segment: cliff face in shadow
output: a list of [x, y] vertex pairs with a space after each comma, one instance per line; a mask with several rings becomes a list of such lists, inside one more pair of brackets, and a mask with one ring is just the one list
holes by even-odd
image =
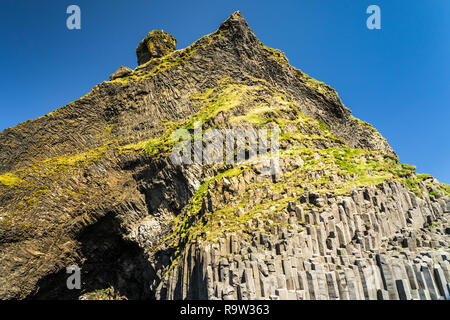
[[[291, 66], [282, 52], [262, 45], [239, 12], [235, 12], [214, 32], [200, 39], [185, 49], [175, 50], [176, 40], [164, 32], [151, 32], [137, 47], [139, 66], [134, 70], [122, 68], [83, 97], [43, 117], [25, 122], [0, 132], [0, 299], [75, 299], [117, 298], [140, 299], [227, 299], [231, 298], [312, 299], [441, 298], [447, 295], [448, 271], [448, 238], [449, 188], [428, 175], [416, 175], [413, 166], [401, 164], [385, 139], [370, 125], [353, 117], [332, 88]], [[195, 122], [201, 122], [203, 130], [280, 128], [280, 169], [271, 176], [261, 175], [261, 159], [251, 158], [239, 164], [175, 164], [169, 156], [175, 144], [170, 135], [178, 129], [193, 131]], [[66, 267], [75, 264], [82, 268], [82, 290], [66, 289]]]

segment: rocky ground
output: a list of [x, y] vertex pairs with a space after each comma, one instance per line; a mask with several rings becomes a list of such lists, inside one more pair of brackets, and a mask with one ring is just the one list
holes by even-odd
[[[415, 173], [415, 167], [400, 163], [395, 153], [378, 131], [369, 124], [353, 117], [332, 88], [291, 66], [282, 52], [263, 45], [256, 37], [240, 13], [236, 11], [216, 31], [177, 51], [175, 37], [161, 31], [150, 32], [137, 47], [138, 67], [134, 70], [123, 66], [83, 97], [43, 117], [25, 122], [0, 132], [0, 299], [449, 299], [449, 238], [450, 186], [440, 183], [429, 175]], [[227, 129], [280, 130], [279, 168], [270, 175], [261, 174], [266, 159], [249, 156], [239, 164], [174, 164], [170, 156], [175, 144], [170, 138], [177, 128], [193, 132], [197, 122], [202, 124], [203, 133], [212, 128], [224, 133]], [[66, 286], [66, 266], [79, 265], [82, 271], [82, 290], [68, 290]]]

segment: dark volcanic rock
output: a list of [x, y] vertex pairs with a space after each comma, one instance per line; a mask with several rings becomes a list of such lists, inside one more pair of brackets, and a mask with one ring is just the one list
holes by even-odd
[[138, 65], [144, 64], [153, 58], [159, 58], [164, 56], [168, 54], [176, 49], [176, 39], [171, 35], [163, 31], [158, 30], [154, 30], [149, 32], [145, 38], [140, 42], [136, 50]]
[[[448, 229], [449, 200], [445, 186], [415, 175], [411, 166], [402, 165], [389, 145], [376, 129], [352, 116], [333, 89], [291, 66], [283, 52], [262, 45], [239, 12], [234, 12], [217, 30], [184, 49], [175, 50], [176, 40], [165, 32], [153, 31], [138, 45], [137, 53], [139, 66], [134, 70], [120, 68], [110, 79], [95, 86], [87, 95], [45, 116], [19, 124], [0, 133], [0, 299], [53, 298], [209, 299], [252, 298], [329, 299], [396, 297], [397, 282], [403, 297], [429, 297], [428, 288], [419, 286], [423, 278], [443, 285], [448, 273], [448, 238], [443, 235]], [[231, 128], [280, 128], [280, 169], [269, 177], [261, 175], [262, 161], [250, 159], [239, 165], [173, 164], [169, 156], [173, 146], [170, 136], [178, 128], [191, 130], [194, 120], [202, 120], [203, 129], [215, 128], [221, 132]], [[83, 288], [76, 292], [67, 289], [65, 267], [78, 264], [82, 270]], [[441, 269], [433, 273], [422, 266], [439, 262]], [[383, 253], [383, 268], [376, 266], [375, 253]], [[444, 193], [437, 201], [429, 193]], [[410, 230], [421, 230], [413, 239]], [[396, 250], [406, 251], [400, 257]]]
[[128, 75], [134, 71], [128, 67], [120, 66], [117, 71], [110, 75], [110, 80], [115, 80], [115, 79], [124, 77]]

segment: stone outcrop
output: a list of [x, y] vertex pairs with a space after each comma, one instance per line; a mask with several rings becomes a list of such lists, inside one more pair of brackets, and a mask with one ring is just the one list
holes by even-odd
[[[306, 299], [448, 299], [449, 267], [449, 205], [450, 188], [428, 175], [415, 174], [413, 166], [401, 164], [391, 147], [374, 127], [353, 117], [332, 88], [291, 66], [283, 53], [260, 42], [239, 12], [234, 12], [217, 30], [183, 49], [175, 50], [176, 40], [164, 32], [152, 31], [139, 45], [137, 51], [139, 65], [135, 70], [121, 69], [81, 98], [42, 117], [27, 121], [0, 133], [0, 299], [7, 299]], [[247, 154], [245, 161], [238, 164], [195, 163], [177, 166], [169, 157], [175, 144], [170, 137], [178, 128], [192, 132], [196, 122], [201, 122], [204, 133], [212, 128], [223, 134], [229, 129], [280, 130], [279, 168], [270, 175], [262, 174], [266, 160]], [[68, 290], [66, 286], [66, 266], [79, 265], [82, 272], [82, 290]], [[246, 136], [238, 136], [238, 143], [246, 142]]]
[[121, 66], [120, 66], [117, 71], [110, 75], [110, 80], [114, 80], [116, 79], [125, 77], [132, 73], [133, 70], [127, 67]]
[[147, 62], [153, 58], [160, 58], [170, 53], [176, 49], [176, 45], [177, 41], [172, 35], [160, 30], [154, 30], [149, 32], [145, 38], [140, 42], [136, 50], [138, 65], [141, 65]]

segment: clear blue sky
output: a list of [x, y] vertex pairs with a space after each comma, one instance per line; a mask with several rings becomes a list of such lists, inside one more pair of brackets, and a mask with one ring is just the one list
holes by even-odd
[[[135, 49], [139, 41], [152, 29], [162, 29], [171, 33], [177, 38], [179, 48], [186, 47], [200, 37], [214, 31], [234, 10], [240, 10], [256, 34], [265, 44], [285, 52], [292, 65], [335, 88], [346, 106], [350, 108], [355, 116], [373, 124], [387, 139], [403, 163], [416, 164], [418, 172], [431, 173], [441, 181], [450, 183], [450, 0], [364, 0], [222, 1], [169, 1], [129, 0], [125, 1], [45, 0], [0, 0], [0, 131], [29, 119], [39, 117], [84, 95], [96, 84], [103, 81], [121, 65], [136, 68]], [[371, 4], [380, 5], [382, 17], [382, 30], [371, 30], [366, 29], [366, 8]], [[82, 29], [69, 31], [66, 27], [66, 7], [74, 3], [81, 7]]]

